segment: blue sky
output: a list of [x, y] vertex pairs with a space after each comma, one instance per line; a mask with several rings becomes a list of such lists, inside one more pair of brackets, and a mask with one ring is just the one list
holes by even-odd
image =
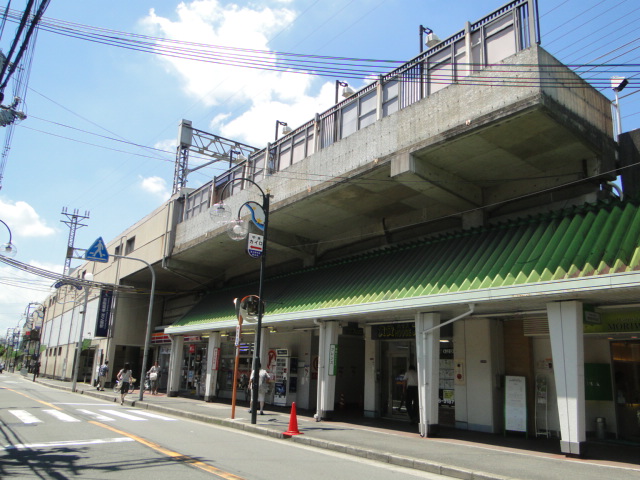
[[[62, 271], [69, 229], [62, 223], [61, 208], [91, 212], [86, 226], [78, 230], [75, 247], [87, 249], [98, 236], [110, 240], [167, 200], [173, 179], [177, 126], [182, 118], [193, 120], [193, 127], [263, 148], [273, 137], [275, 120], [287, 121], [294, 128], [333, 105], [335, 78], [257, 70], [173, 59], [40, 31], [38, 37], [24, 110], [28, 118], [16, 125], [0, 194], [0, 216], [11, 228], [20, 261], [58, 272]], [[374, 59], [408, 60], [418, 54], [418, 26], [423, 23], [444, 39], [464, 28], [465, 21], [476, 21], [506, 3], [502, 0], [460, 0], [453, 2], [426, 0], [282, 0], [240, 1], [114, 0], [107, 2], [52, 0], [45, 18], [119, 31], [211, 44], [281, 52]], [[631, 85], [621, 93], [623, 131], [640, 127], [640, 96], [637, 91], [640, 51], [640, 7], [634, 0], [539, 0], [543, 48], [567, 64], [613, 63], [631, 65], [626, 69]], [[0, 265], [0, 336], [19, 324], [28, 302], [45, 300], [51, 282]], [[215, 174], [210, 170], [189, 177], [189, 186], [196, 187]], [[6, 53], [16, 27], [7, 23], [0, 45]], [[599, 70], [599, 79], [607, 79], [625, 69], [612, 66], [610, 71]], [[22, 10], [25, 2], [12, 1], [11, 9]], [[7, 241], [5, 228], [0, 225], [0, 243]], [[356, 90], [365, 84], [358, 80], [349, 82]], [[611, 88], [603, 88], [603, 93], [613, 100]], [[595, 78], [595, 70], [583, 76]]]

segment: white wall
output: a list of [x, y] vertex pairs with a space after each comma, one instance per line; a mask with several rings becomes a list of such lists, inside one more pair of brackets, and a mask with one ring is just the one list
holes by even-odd
[[496, 417], [496, 399], [497, 375], [501, 366], [498, 360], [499, 355], [494, 355], [492, 349], [501, 347], [501, 339], [492, 339], [495, 320], [471, 318], [454, 323], [454, 367], [462, 361], [465, 382], [455, 382], [455, 408], [456, 424], [458, 428], [465, 428], [478, 431], [495, 432], [501, 420]]

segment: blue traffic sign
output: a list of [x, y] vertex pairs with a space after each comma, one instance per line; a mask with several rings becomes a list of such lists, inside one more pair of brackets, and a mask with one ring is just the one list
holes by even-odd
[[103, 263], [107, 263], [109, 259], [108, 251], [101, 236], [86, 250], [85, 259], [90, 261], [94, 261]]

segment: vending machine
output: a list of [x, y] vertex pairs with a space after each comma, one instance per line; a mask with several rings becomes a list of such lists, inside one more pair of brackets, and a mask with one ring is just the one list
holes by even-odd
[[296, 400], [297, 384], [297, 358], [289, 357], [289, 349], [276, 349], [274, 388], [274, 393], [273, 404], [277, 406], [287, 406]]

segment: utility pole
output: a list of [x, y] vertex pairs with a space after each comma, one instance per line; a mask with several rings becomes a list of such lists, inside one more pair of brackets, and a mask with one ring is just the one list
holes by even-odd
[[78, 209], [74, 209], [73, 213], [69, 213], [66, 207], [63, 207], [61, 214], [65, 216], [68, 220], [61, 220], [61, 222], [66, 224], [70, 228], [67, 249], [63, 274], [68, 275], [70, 270], [71, 258], [72, 260], [74, 249], [75, 235], [78, 228], [88, 225], [81, 223], [84, 220], [89, 219], [89, 211], [85, 211], [84, 215], [80, 215]]

